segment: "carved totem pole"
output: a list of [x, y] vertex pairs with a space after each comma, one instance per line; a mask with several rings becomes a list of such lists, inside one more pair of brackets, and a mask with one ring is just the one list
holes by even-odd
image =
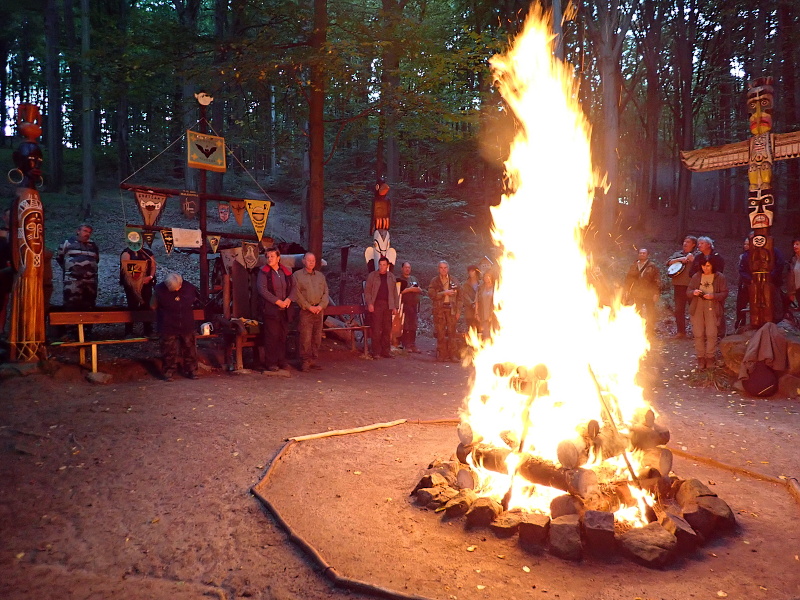
[[378, 263], [381, 257], [387, 257], [392, 268], [396, 261], [396, 250], [391, 247], [391, 240], [389, 230], [390, 224], [391, 206], [388, 194], [390, 187], [382, 176], [376, 183], [372, 205], [372, 211], [370, 223], [370, 233], [373, 237], [373, 246], [365, 249], [365, 258], [369, 272], [378, 269]]
[[749, 263], [753, 282], [750, 288], [750, 325], [756, 329], [773, 319], [773, 296], [776, 291], [771, 282], [770, 275], [775, 265], [773, 242], [770, 232], [774, 219], [775, 203], [772, 186], [772, 165], [774, 161], [800, 157], [800, 132], [777, 134], [771, 133], [773, 104], [773, 77], [762, 77], [749, 83], [747, 97], [750, 130], [753, 136], [748, 140], [714, 147], [681, 152], [681, 157], [686, 167], [692, 171], [700, 172], [724, 169], [747, 165], [749, 182], [748, 205], [751, 233]]
[[17, 113], [17, 122], [19, 133], [25, 139], [13, 154], [15, 168], [8, 173], [9, 180], [17, 185], [16, 196], [11, 208], [10, 239], [15, 275], [11, 296], [10, 355], [12, 361], [31, 362], [45, 357], [45, 319], [43, 281], [44, 265], [44, 219], [42, 203], [37, 189], [42, 183], [41, 167], [42, 154], [37, 142], [41, 132], [39, 107], [24, 103], [19, 105]]

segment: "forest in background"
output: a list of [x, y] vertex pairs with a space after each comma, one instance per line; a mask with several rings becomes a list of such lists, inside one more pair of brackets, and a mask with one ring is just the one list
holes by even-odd
[[[497, 202], [502, 186], [502, 164], [514, 127], [492, 82], [487, 59], [504, 50], [522, 24], [530, 6], [517, 0], [309, 0], [41, 0], [9, 7], [0, 40], [0, 95], [4, 99], [3, 131], [13, 131], [13, 105], [28, 101], [43, 107], [46, 192], [80, 191], [85, 213], [90, 214], [98, 175], [124, 180], [164, 152], [147, 174], [151, 184], [155, 167], [188, 189], [196, 189], [195, 170], [184, 168], [183, 132], [199, 122], [195, 93], [202, 90], [215, 97], [207, 112], [212, 130], [224, 136], [235, 157], [228, 163], [235, 173], [241, 163], [259, 179], [297, 196], [304, 205], [300, 235], [306, 238], [321, 232], [324, 199], [343, 189], [366, 190], [377, 177], [385, 176], [398, 196], [410, 189], [442, 188], [489, 203]], [[574, 67], [581, 103], [593, 127], [593, 155], [612, 186], [596, 201], [592, 224], [604, 236], [636, 222], [652, 211], [678, 215], [678, 235], [685, 231], [691, 210], [715, 211], [744, 222], [747, 177], [743, 169], [715, 172], [702, 193], [692, 192], [692, 176], [678, 161], [678, 151], [747, 139], [746, 81], [765, 74], [775, 77], [775, 133], [800, 129], [800, 84], [793, 67], [800, 62], [800, 9], [793, 0], [768, 0], [756, 3], [739, 0], [557, 0], [546, 5], [556, 13], [557, 53]], [[800, 160], [775, 163], [776, 197], [787, 227], [800, 225], [797, 214]], [[211, 173], [208, 178], [208, 191], [223, 194], [232, 177]]]

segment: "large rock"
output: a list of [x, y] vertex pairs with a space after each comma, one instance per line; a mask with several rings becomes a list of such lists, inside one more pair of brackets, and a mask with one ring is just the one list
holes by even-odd
[[522, 547], [527, 550], [537, 552], [542, 550], [546, 543], [548, 537], [551, 520], [549, 516], [536, 513], [524, 513], [519, 526], [519, 542]]
[[737, 374], [740, 367], [747, 348], [747, 344], [756, 331], [752, 330], [743, 333], [727, 336], [722, 339], [719, 344], [720, 351], [724, 362], [727, 369]]
[[550, 552], [554, 555], [568, 560], [579, 561], [582, 557], [582, 544], [580, 532], [580, 517], [576, 514], [570, 514], [553, 519], [550, 525], [549, 548]]
[[690, 479], [683, 482], [678, 489], [675, 497], [677, 502], [683, 507], [690, 503], [695, 501], [698, 497], [707, 496], [717, 496], [714, 492], [710, 490], [707, 486], [697, 479]]
[[614, 554], [616, 548], [615, 531], [614, 526], [615, 522], [613, 513], [601, 511], [587, 510], [582, 517], [583, 533], [588, 550], [594, 555], [600, 557], [608, 557]]
[[649, 567], [663, 567], [674, 559], [677, 546], [677, 537], [665, 530], [658, 522], [653, 522], [644, 527], [631, 529], [619, 536], [619, 542], [625, 553], [635, 561]]
[[[739, 334], [727, 336], [720, 341], [719, 347], [726, 367], [731, 371], [738, 374], [749, 341], [753, 336], [756, 330], [752, 330]], [[787, 346], [788, 369], [786, 372], [800, 378], [800, 336], [796, 333], [780, 328], [786, 338]]]

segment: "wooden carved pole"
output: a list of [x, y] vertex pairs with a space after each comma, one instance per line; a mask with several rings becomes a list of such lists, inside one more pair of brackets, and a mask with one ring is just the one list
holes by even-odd
[[11, 211], [11, 225], [10, 238], [15, 276], [11, 294], [10, 356], [12, 361], [31, 362], [45, 357], [45, 320], [43, 283], [44, 263], [44, 215], [40, 196], [36, 188], [42, 184], [41, 170], [42, 154], [36, 140], [41, 134], [39, 107], [24, 103], [18, 106], [17, 121], [19, 132], [26, 139], [12, 155], [16, 167], [9, 172], [9, 179], [18, 185]]
[[692, 171], [702, 172], [748, 165], [749, 192], [748, 201], [751, 235], [750, 266], [753, 282], [750, 288], [750, 326], [758, 329], [765, 323], [773, 320], [773, 285], [769, 276], [775, 265], [773, 239], [770, 234], [773, 223], [775, 202], [772, 187], [772, 165], [774, 161], [800, 157], [800, 131], [781, 134], [772, 134], [773, 84], [772, 77], [762, 77], [749, 83], [747, 101], [751, 139], [726, 145], [681, 152], [681, 158], [685, 166]]

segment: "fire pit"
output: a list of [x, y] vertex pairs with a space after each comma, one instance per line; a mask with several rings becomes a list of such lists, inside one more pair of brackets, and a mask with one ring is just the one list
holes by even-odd
[[462, 411], [456, 460], [434, 465], [413, 490], [419, 504], [443, 512], [447, 518], [465, 516], [468, 526], [489, 526], [502, 536], [519, 534], [520, 543], [530, 547], [548, 546], [556, 556], [579, 559], [585, 550], [607, 554], [618, 541], [628, 554], [650, 565], [664, 565], [674, 556], [677, 548], [692, 548], [714, 534], [736, 527], [731, 509], [701, 482], [672, 476], [673, 457], [666, 445], [671, 437], [635, 382], [640, 360], [649, 348], [642, 319], [633, 308], [613, 299], [610, 306], [602, 306], [586, 275], [594, 268], [582, 242], [598, 180], [591, 161], [589, 125], [580, 110], [570, 68], [553, 58], [552, 35], [541, 10], [535, 8], [510, 52], [491, 60], [497, 86], [519, 126], [505, 167], [509, 191], [493, 211], [492, 235], [499, 254], [494, 303], [498, 326], [489, 339], [469, 338], [475, 375]]

